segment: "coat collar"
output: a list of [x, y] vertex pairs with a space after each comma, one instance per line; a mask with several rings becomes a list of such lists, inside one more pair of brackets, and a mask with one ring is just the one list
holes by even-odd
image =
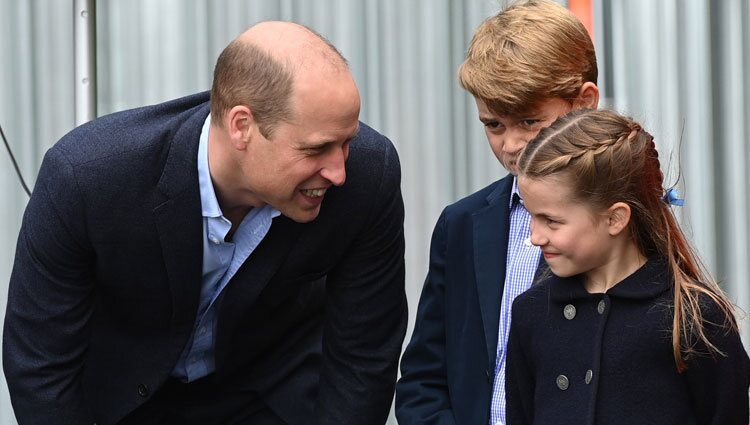
[[[608, 290], [606, 293], [609, 297], [633, 300], [646, 300], [655, 298], [672, 287], [672, 275], [665, 260], [660, 258], [650, 258], [643, 266]], [[591, 298], [593, 294], [588, 293], [585, 289], [582, 282], [583, 276], [579, 275], [563, 278], [552, 275], [549, 282], [551, 301], [558, 303], [564, 303], [574, 300]]]

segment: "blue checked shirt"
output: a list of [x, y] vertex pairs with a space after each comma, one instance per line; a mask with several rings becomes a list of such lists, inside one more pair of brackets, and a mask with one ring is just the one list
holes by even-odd
[[231, 228], [231, 222], [224, 217], [217, 200], [209, 171], [208, 156], [208, 136], [210, 125], [210, 114], [206, 119], [200, 137], [198, 155], [198, 172], [203, 222], [203, 243], [202, 282], [197, 316], [192, 335], [172, 373], [176, 377], [185, 382], [191, 382], [215, 371], [215, 334], [217, 314], [217, 299], [235, 273], [261, 242], [271, 227], [272, 220], [281, 213], [269, 205], [251, 209], [240, 224], [230, 242], [225, 241], [225, 237]]
[[515, 298], [530, 287], [540, 260], [541, 250], [530, 243], [530, 215], [523, 205], [518, 191], [517, 180], [514, 177], [510, 203], [510, 217], [509, 240], [507, 252], [506, 275], [500, 311], [497, 352], [490, 419], [489, 425], [505, 425], [506, 397], [505, 386], [506, 348], [511, 320], [511, 308]]

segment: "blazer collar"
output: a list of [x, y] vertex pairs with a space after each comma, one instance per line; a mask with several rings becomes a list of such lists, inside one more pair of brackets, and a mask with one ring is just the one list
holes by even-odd
[[473, 230], [474, 267], [481, 315], [482, 319], [490, 364], [494, 365], [496, 354], [498, 337], [499, 315], [502, 290], [504, 283], [509, 232], [509, 213], [508, 202], [510, 195], [514, 176], [509, 175], [499, 181], [486, 199], [488, 205], [472, 214]]

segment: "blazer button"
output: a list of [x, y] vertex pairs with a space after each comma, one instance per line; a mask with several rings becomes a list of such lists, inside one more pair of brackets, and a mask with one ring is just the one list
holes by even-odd
[[568, 378], [564, 375], [558, 375], [556, 379], [556, 383], [557, 387], [561, 390], [567, 390], [569, 386], [569, 382]]
[[567, 304], [564, 308], [563, 312], [564, 316], [567, 320], [571, 320], [575, 317], [576, 313], [576, 307], [571, 304]]
[[138, 387], [138, 394], [143, 397], [147, 397], [149, 394], [149, 390], [148, 386], [144, 384], [140, 384]]

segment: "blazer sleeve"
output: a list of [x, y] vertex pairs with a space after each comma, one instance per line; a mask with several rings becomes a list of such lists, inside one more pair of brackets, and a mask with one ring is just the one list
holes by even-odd
[[434, 229], [431, 244], [429, 269], [420, 298], [414, 330], [401, 362], [402, 375], [396, 387], [396, 415], [400, 424], [420, 424], [451, 425], [455, 423], [448, 390], [446, 363], [445, 292], [446, 239], [445, 232], [445, 211], [443, 211]]
[[93, 275], [93, 254], [85, 234], [83, 202], [77, 189], [72, 166], [64, 157], [60, 149], [53, 148], [46, 155], [40, 170], [34, 190], [26, 209], [18, 240], [15, 260], [10, 281], [3, 336], [3, 366], [15, 414], [20, 424], [94, 423], [82, 393], [81, 372], [85, 353], [87, 349]]
[[342, 261], [328, 276], [326, 284], [326, 298], [320, 387], [316, 409], [319, 424], [345, 424], [380, 425], [386, 422], [393, 398], [398, 362], [408, 319], [405, 289], [404, 236], [404, 209], [400, 186], [400, 167], [395, 148], [381, 135], [385, 145], [383, 174], [373, 194], [375, 201], [367, 222]]
[[696, 349], [703, 354], [695, 355], [688, 359], [685, 373], [699, 425], [746, 425], [750, 423], [749, 414], [750, 409], [748, 397], [748, 390], [750, 386], [750, 361], [738, 333], [724, 326], [724, 317], [717, 306], [713, 303], [704, 302], [702, 310], [704, 321], [704, 331], [710, 342], [724, 354], [710, 354], [704, 345], [698, 344]]

